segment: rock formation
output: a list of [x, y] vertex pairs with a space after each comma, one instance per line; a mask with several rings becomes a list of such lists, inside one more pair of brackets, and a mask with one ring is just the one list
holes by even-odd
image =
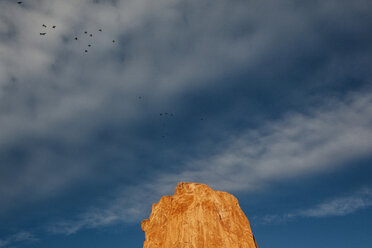
[[178, 183], [174, 196], [163, 196], [157, 204], [153, 204], [151, 216], [140, 224], [145, 234], [145, 240], [143, 248], [258, 248], [250, 227], [249, 221], [241, 209], [236, 198], [232, 195], [225, 192], [215, 191], [206, 185], [194, 183]]

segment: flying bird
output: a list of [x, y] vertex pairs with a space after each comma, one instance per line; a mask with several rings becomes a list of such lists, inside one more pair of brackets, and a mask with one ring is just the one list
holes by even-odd
[[90, 34], [90, 38], [91, 37], [94, 35]]
[[114, 43], [115, 43], [115, 40], [111, 41]]
[[40, 35], [46, 35], [46, 33], [40, 33]]
[[78, 40], [78, 37], [75, 37], [75, 40]]
[[88, 46], [89, 47], [91, 47], [90, 43]]
[[47, 26], [44, 24], [41, 25], [46, 28]]
[[86, 34], [87, 34], [87, 31], [83, 32]]
[[23, 2], [20, 1], [16, 3], [20, 4], [19, 5], [23, 3]]
[[99, 29], [100, 32], [102, 32], [102, 29]]
[[89, 50], [85, 50], [85, 53], [89, 52], [87, 51]]
[[56, 26], [52, 26], [53, 29], [57, 27]]

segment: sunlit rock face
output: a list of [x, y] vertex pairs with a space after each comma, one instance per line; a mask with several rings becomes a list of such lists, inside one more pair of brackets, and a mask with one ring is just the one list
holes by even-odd
[[141, 223], [142, 229], [145, 233], [145, 237], [144, 248], [258, 248], [253, 236], [248, 219], [241, 209], [236, 198], [232, 195], [225, 192], [215, 191], [206, 185], [194, 183], [178, 183], [174, 196], [165, 196], [160, 199], [159, 203], [153, 204], [151, 216]]

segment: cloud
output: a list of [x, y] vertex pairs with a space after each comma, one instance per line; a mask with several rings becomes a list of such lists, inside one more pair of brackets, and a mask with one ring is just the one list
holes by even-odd
[[160, 184], [171, 179], [173, 184], [177, 181], [198, 181], [207, 183], [217, 188], [236, 191], [251, 191], [269, 184], [291, 178], [337, 169], [344, 166], [349, 162], [370, 155], [372, 150], [372, 95], [370, 90], [351, 94], [342, 99], [331, 99], [316, 107], [309, 107], [305, 114], [301, 113], [289, 113], [280, 120], [269, 122], [254, 130], [246, 130], [235, 136], [229, 137], [220, 144], [216, 144], [213, 154], [200, 159], [191, 160], [183, 166], [184, 171], [174, 175], [165, 175], [158, 180]]
[[[215, 144], [215, 149], [212, 155], [195, 160], [191, 160], [182, 166], [183, 171], [179, 173], [160, 173], [151, 180], [138, 184], [134, 187], [125, 188], [107, 205], [81, 215], [78, 220], [58, 224], [52, 228], [56, 232], [74, 233], [82, 228], [91, 228], [109, 225], [120, 222], [127, 222], [138, 221], [145, 216], [146, 208], [159, 199], [161, 195], [171, 192], [177, 183], [181, 181], [206, 183], [215, 189], [233, 192], [250, 192], [274, 185], [277, 182], [342, 168], [355, 159], [365, 156], [369, 156], [372, 149], [372, 95], [370, 91], [350, 94], [343, 99], [332, 99], [323, 104], [308, 110], [307, 114], [293, 113], [288, 114], [278, 121], [270, 122], [255, 130], [247, 130], [238, 137], [231, 137], [220, 144]], [[348, 198], [337, 199], [303, 211], [289, 214], [285, 216], [271, 215], [265, 216], [264, 222], [271, 222], [301, 216], [311, 216], [318, 217], [322, 216], [347, 214], [370, 205], [370, 191], [364, 191], [358, 195]]]
[[362, 209], [372, 206], [372, 190], [364, 190], [352, 196], [340, 198], [333, 199], [329, 201], [320, 204], [312, 208], [307, 209], [298, 211], [297, 215], [305, 217], [321, 217], [338, 216], [342, 216], [350, 214]]
[[309, 208], [301, 209], [297, 210], [293, 212], [282, 215], [275, 214], [267, 215], [261, 218], [259, 218], [261, 223], [266, 224], [271, 224], [280, 223], [293, 220], [297, 218], [324, 218], [338, 216], [343, 216], [351, 214], [363, 209], [365, 209], [372, 206], [372, 191], [369, 189], [365, 189], [358, 191], [351, 195], [347, 196], [329, 199], [319, 204]]
[[15, 245], [13, 244], [17, 244], [27, 242], [33, 242], [38, 241], [38, 239], [34, 237], [35, 236], [28, 232], [19, 232], [4, 239], [0, 239], [0, 246], [1, 248], [5, 247], [9, 247]]
[[[202, 11], [202, 5], [211, 3], [194, 1], [178, 3], [166, 0], [156, 2], [147, 0], [113, 1], [102, 1], [94, 3], [90, 1], [40, 1], [26, 2], [23, 8], [9, 1], [1, 1], [0, 51], [2, 58], [0, 62], [0, 129], [1, 187], [0, 193], [2, 201], [0, 212], [5, 212], [21, 199], [35, 201], [58, 194], [91, 177], [101, 177], [99, 166], [93, 163], [102, 158], [90, 158], [87, 153], [96, 149], [94, 139], [98, 132], [106, 126], [119, 126], [127, 133], [131, 133], [147, 113], [155, 113], [173, 104], [175, 98], [183, 92], [205, 87], [221, 75], [238, 68], [265, 52], [262, 41], [264, 34], [245, 36], [238, 31], [233, 38], [230, 33], [237, 25], [244, 30], [242, 19], [223, 18], [225, 11], [235, 12], [243, 19], [245, 15], [239, 5], [226, 6], [225, 1], [214, 2], [207, 11]], [[84, 30], [95, 31], [92, 51], [85, 55], [83, 51], [88, 40], [82, 36]], [[58, 26], [55, 30], [48, 28], [45, 38], [39, 35], [43, 23]], [[149, 106], [139, 105], [137, 95], [145, 95]], [[96, 156], [106, 156], [104, 146]], [[86, 154], [81, 153], [75, 154], [75, 150], [87, 150]], [[223, 28], [215, 24], [224, 19]], [[72, 38], [76, 36], [82, 37], [77, 42]], [[253, 53], [249, 47], [258, 46]], [[111, 43], [113, 39], [117, 40], [116, 47]], [[102, 34], [97, 32], [98, 28], [103, 28]], [[13, 170], [17, 166], [17, 173]]]
[[148, 212], [147, 206], [148, 200], [155, 202], [160, 194], [153, 194], [155, 193], [152, 189], [145, 186], [139, 189], [138, 187], [124, 188], [126, 189], [116, 193], [116, 197], [114, 199], [110, 199], [109, 204], [92, 208], [72, 219], [49, 224], [47, 227], [47, 231], [57, 234], [63, 234], [70, 235], [75, 233], [82, 229], [92, 229], [123, 223], [131, 223], [140, 221], [140, 219], [145, 217], [145, 213]]
[[[187, 1], [150, 0], [104, 1], [40, 0], [25, 2], [23, 8], [10, 1], [0, 2], [0, 95], [0, 215], [31, 202], [42, 202], [84, 185], [106, 182], [116, 183], [115, 177], [119, 174], [132, 176], [131, 172], [136, 170], [145, 172], [143, 177], [151, 176], [150, 181], [139, 177], [136, 186], [129, 190], [127, 181], [121, 184], [119, 192], [106, 207], [100, 206], [61, 225], [70, 234], [81, 228], [95, 227], [139, 218], [151, 201], [172, 190], [178, 180], [206, 182], [219, 189], [248, 191], [270, 185], [275, 181], [336, 168], [347, 161], [366, 154], [371, 150], [370, 118], [371, 92], [359, 93], [312, 108], [306, 108], [308, 113], [297, 112], [289, 113], [278, 121], [270, 120], [256, 129], [242, 127], [237, 136], [219, 120], [224, 130], [216, 130], [224, 141], [204, 148], [200, 140], [187, 143], [188, 147], [201, 147], [199, 152], [184, 155], [182, 146], [177, 153], [176, 173], [162, 171], [165, 166], [155, 166], [150, 162], [136, 161], [145, 146], [156, 153], [159, 145], [148, 138], [142, 140], [135, 135], [149, 130], [140, 129], [144, 122], [154, 124], [154, 118], [149, 117], [170, 107], [182, 110], [194, 100], [184, 101], [184, 94], [205, 91], [221, 90], [235, 83], [224, 78], [233, 75], [248, 74], [261, 80], [242, 80], [241, 84], [266, 88], [273, 96], [280, 87], [285, 93], [293, 86], [312, 90], [341, 84], [343, 76], [367, 81], [371, 79], [368, 44], [352, 41], [354, 48], [345, 54], [345, 37], [358, 37], [369, 29], [371, 1], [361, 0], [340, 4], [333, 0], [314, 2], [312, 6], [301, 7], [293, 1], [280, 2], [272, 0], [264, 1], [191, 0]], [[302, 57], [312, 62], [314, 54], [322, 58], [322, 63], [306, 64], [312, 70], [296, 69]], [[95, 31], [93, 49], [84, 55], [84, 49], [90, 40], [82, 36], [84, 30]], [[47, 29], [47, 36], [39, 37], [42, 23], [58, 26], [55, 30]], [[142, 94], [148, 103], [140, 104], [136, 98]], [[105, 142], [105, 136], [111, 137], [115, 142]], [[120, 128], [116, 133], [104, 132]], [[97, 32], [98, 27], [103, 29], [102, 35]], [[79, 36], [79, 41], [75, 43], [74, 36]], [[132, 195], [145, 196], [138, 199]]]

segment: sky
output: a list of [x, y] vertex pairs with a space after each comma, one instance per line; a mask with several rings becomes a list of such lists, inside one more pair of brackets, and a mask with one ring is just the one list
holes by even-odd
[[12, 0], [0, 0], [0, 248], [119, 247], [142, 247], [145, 238], [139, 223], [150, 215], [152, 205], [164, 195], [172, 194], [178, 182], [195, 182], [207, 184], [214, 189], [234, 193], [249, 220], [260, 248], [330, 248], [369, 248], [372, 241], [372, 106], [372, 2], [368, 0], [335, 0], [309, 1], [281, 0], [25, 0], [20, 4]]

